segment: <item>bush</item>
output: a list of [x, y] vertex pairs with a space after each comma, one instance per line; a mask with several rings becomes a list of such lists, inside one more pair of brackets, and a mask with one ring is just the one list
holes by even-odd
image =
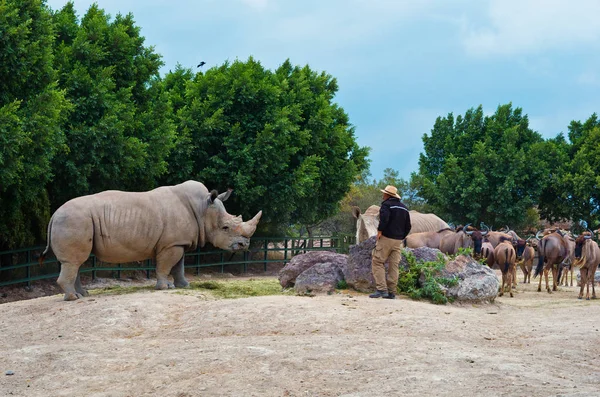
[[410, 252], [405, 250], [402, 254], [406, 257], [409, 268], [407, 271], [400, 271], [398, 286], [398, 292], [406, 294], [415, 300], [427, 299], [436, 304], [445, 304], [450, 300], [446, 297], [442, 286], [449, 287], [456, 285], [458, 281], [456, 277], [450, 278], [441, 277], [440, 275], [442, 270], [445, 266], [445, 261], [441, 255], [436, 262], [424, 262], [418, 263], [414, 255]]

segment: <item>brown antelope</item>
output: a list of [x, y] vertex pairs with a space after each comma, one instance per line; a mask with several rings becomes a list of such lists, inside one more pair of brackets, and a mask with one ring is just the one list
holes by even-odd
[[442, 238], [447, 234], [454, 234], [455, 232], [453, 229], [447, 228], [434, 232], [430, 231], [410, 234], [405, 238], [404, 242], [404, 246], [409, 248], [413, 248], [426, 247], [439, 249]]
[[481, 252], [481, 256], [485, 259], [485, 263], [491, 268], [493, 268], [494, 264], [494, 248], [492, 244], [485, 238], [483, 242], [482, 241]]
[[499, 267], [502, 273], [502, 281], [499, 296], [503, 296], [506, 287], [508, 287], [510, 297], [513, 297], [512, 288], [512, 277], [513, 277], [516, 260], [516, 253], [511, 241], [501, 238], [499, 243], [494, 250], [494, 256], [495, 262]]
[[537, 255], [537, 248], [539, 240], [535, 238], [529, 238], [526, 243], [519, 265], [524, 275], [524, 279], [523, 283], [530, 283], [534, 260]]
[[[569, 255], [562, 264], [562, 268], [559, 272], [559, 285], [568, 286], [568, 278], [569, 270], [571, 278], [570, 285], [573, 286], [573, 280], [574, 266], [573, 267], [574, 258], [575, 240], [570, 234], [565, 236], [568, 245], [569, 251]], [[562, 277], [560, 276], [562, 272]]]
[[[548, 293], [551, 293], [548, 278], [548, 272], [552, 269], [553, 281], [552, 291], [556, 291], [558, 279], [557, 276], [560, 265], [568, 256], [568, 245], [563, 235], [558, 232], [552, 232], [552, 233], [545, 235], [541, 240], [538, 246], [538, 263], [535, 270], [534, 279], [543, 272], [546, 283], [546, 289]], [[541, 290], [541, 285], [542, 281], [540, 276], [538, 288], [539, 293]]]
[[575, 260], [573, 265], [580, 267], [581, 283], [578, 299], [582, 299], [584, 286], [586, 287], [586, 300], [590, 300], [589, 289], [589, 284], [592, 283], [592, 299], [596, 299], [595, 288], [595, 273], [600, 262], [600, 249], [597, 244], [593, 239], [593, 232], [587, 231], [577, 237], [575, 241], [575, 248], [574, 252]]
[[473, 247], [475, 255], [480, 255], [483, 238], [487, 235], [488, 231], [469, 230], [469, 223], [462, 228], [454, 233], [447, 233], [442, 236], [439, 247], [440, 251], [446, 254], [456, 254], [460, 248]]

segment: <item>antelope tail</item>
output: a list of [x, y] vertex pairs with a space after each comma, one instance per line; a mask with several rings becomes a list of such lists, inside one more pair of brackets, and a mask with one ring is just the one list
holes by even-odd
[[541, 250], [538, 251], [539, 253], [538, 263], [535, 270], [534, 275], [534, 279], [542, 272], [544, 264], [544, 254], [543, 256], [545, 242], [543, 239], [541, 242], [541, 247], [540, 245]]

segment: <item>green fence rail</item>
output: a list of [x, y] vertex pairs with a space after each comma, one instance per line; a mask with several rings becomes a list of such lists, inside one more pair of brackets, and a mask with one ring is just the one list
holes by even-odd
[[[269, 264], [284, 264], [290, 261], [293, 256], [311, 251], [328, 250], [340, 253], [347, 253], [350, 245], [355, 244], [355, 236], [347, 234], [337, 234], [330, 236], [306, 237], [252, 238], [249, 250], [236, 253], [217, 249], [207, 250], [199, 249], [185, 253], [185, 268], [200, 274], [202, 268], [214, 268], [223, 273], [227, 267], [236, 266], [240, 272], [246, 273], [249, 266], [259, 267], [266, 272]], [[46, 247], [38, 246], [9, 251], [0, 252], [0, 287], [12, 285], [23, 284], [30, 286], [33, 281], [48, 279], [56, 279], [60, 272], [60, 263], [52, 256], [48, 256], [44, 261], [43, 267], [38, 264], [38, 258]], [[100, 261], [92, 254], [79, 270], [82, 275], [90, 273], [93, 280], [100, 274], [110, 273], [110, 277], [121, 278], [121, 272], [141, 271], [145, 272], [147, 279], [151, 277], [155, 269], [155, 264], [149, 259], [142, 262], [118, 264], [106, 263]]]

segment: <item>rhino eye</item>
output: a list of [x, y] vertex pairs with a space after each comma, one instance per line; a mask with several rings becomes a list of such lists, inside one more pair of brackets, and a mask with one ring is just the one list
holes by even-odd
[[223, 225], [222, 230], [227, 230], [230, 228], [228, 226], [224, 226]]

